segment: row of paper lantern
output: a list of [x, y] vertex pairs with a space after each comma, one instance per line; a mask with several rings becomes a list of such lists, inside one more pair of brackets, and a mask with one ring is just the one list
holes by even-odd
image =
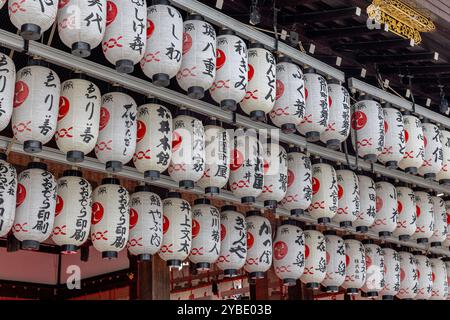
[[394, 296], [404, 299], [447, 299], [447, 274], [450, 270], [443, 260], [436, 258], [430, 259], [419, 253], [414, 256], [407, 251], [398, 252], [387, 247], [383, 248], [367, 240], [362, 243], [349, 236], [340, 239], [334, 231], [327, 231], [323, 234], [309, 226], [302, 231], [293, 220], [284, 220], [278, 228], [273, 242], [270, 221], [260, 215], [260, 211], [249, 211], [246, 216], [236, 211], [235, 206], [224, 206], [220, 212], [206, 199], [196, 199], [193, 207], [176, 192], [170, 192], [164, 201], [146, 186], [138, 186], [132, 195], [113, 178], [107, 178], [92, 192], [91, 186], [82, 176], [80, 171], [68, 170], [57, 182], [43, 163], [32, 162], [19, 176], [17, 186], [15, 180], [15, 169], [5, 161], [1, 159], [2, 185], [2, 236], [12, 227], [15, 237], [21, 241], [23, 249], [37, 250], [40, 243], [49, 237], [62, 248], [63, 253], [72, 253], [90, 237], [94, 247], [101, 252], [104, 258], [113, 259], [119, 252], [127, 247], [130, 253], [146, 260], [156, 253], [172, 267], [181, 267], [183, 260], [188, 259], [200, 270], [208, 270], [214, 262], [228, 276], [234, 276], [240, 268], [244, 268], [251, 278], [260, 278], [273, 265], [276, 275], [287, 285], [293, 285], [298, 278], [310, 288], [317, 289], [321, 283], [325, 291], [336, 292], [341, 286], [350, 294], [356, 294], [361, 290], [369, 296], [381, 295], [385, 299], [390, 299]]

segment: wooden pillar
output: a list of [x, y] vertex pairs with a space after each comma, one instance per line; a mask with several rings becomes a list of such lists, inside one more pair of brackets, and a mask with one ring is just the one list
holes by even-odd
[[137, 269], [137, 298], [139, 300], [152, 300], [152, 261], [139, 261]]
[[[130, 287], [130, 299], [145, 300], [170, 300], [170, 280], [169, 269], [166, 265], [166, 262], [161, 259], [158, 255], [153, 255], [151, 261], [137, 261], [135, 269], [135, 281], [132, 281]], [[130, 265], [132, 265], [132, 259], [130, 259]]]
[[269, 283], [267, 274], [266, 272], [264, 278], [255, 280], [254, 279], [253, 283], [250, 283], [250, 299], [253, 300], [268, 300], [269, 298]]
[[171, 286], [170, 281], [170, 272], [167, 266], [165, 261], [160, 258], [159, 255], [154, 255], [152, 258], [151, 287], [152, 285], [152, 300], [170, 300], [170, 290]]
[[288, 287], [288, 300], [301, 300], [301, 282], [302, 281], [298, 280], [296, 281], [296, 285]]
[[302, 283], [301, 284], [301, 300], [314, 300], [314, 294], [313, 289], [310, 289], [306, 287], [306, 284]]

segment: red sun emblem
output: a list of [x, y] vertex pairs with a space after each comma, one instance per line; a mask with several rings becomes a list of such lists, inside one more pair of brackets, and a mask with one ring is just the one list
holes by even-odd
[[224, 52], [220, 49], [217, 49], [217, 51], [216, 56], [217, 54], [216, 63], [216, 68], [218, 71], [221, 67], [222, 68], [226, 61], [226, 57]]
[[305, 100], [308, 99], [308, 95], [309, 95], [307, 88], [305, 88]]
[[384, 121], [384, 132], [387, 133], [389, 128], [387, 121]]
[[107, 1], [107, 13], [106, 26], [109, 26], [115, 19], [117, 17], [118, 11], [117, 7], [114, 2], [110, 1]]
[[254, 243], [254, 236], [250, 233], [252, 232], [247, 232], [247, 248], [248, 250], [251, 249]]
[[340, 200], [342, 198], [344, 191], [343, 187], [342, 186], [338, 184], [338, 199]]
[[70, 103], [66, 96], [60, 96], [59, 102], [59, 106], [58, 121], [62, 120], [68, 113], [70, 109]]
[[288, 168], [288, 174], [287, 183], [289, 188], [293, 183], [295, 179], [295, 177], [294, 173], [290, 170]]
[[133, 209], [135, 208], [130, 208], [130, 230], [134, 228], [136, 225], [138, 221], [138, 217], [139, 217], [137, 210]]
[[185, 32], [183, 34], [183, 55], [187, 54], [190, 50], [192, 47], [192, 38], [190, 34]]
[[176, 131], [173, 131], [172, 146], [172, 151], [174, 152], [180, 149], [182, 142], [182, 138], [180, 134]]
[[358, 130], [363, 129], [367, 122], [367, 117], [364, 112], [360, 111], [356, 111], [352, 116], [351, 123], [352, 123], [352, 127], [354, 130]]
[[310, 250], [308, 245], [305, 245], [305, 259], [309, 259], [308, 258], [310, 254]]
[[405, 280], [405, 275], [406, 277], [405, 272], [402, 267], [400, 270], [400, 280], [403, 281]]
[[365, 257], [366, 261], [366, 269], [368, 269], [371, 265], [372, 267], [372, 260], [370, 256], [366, 255]]
[[55, 213], [55, 217], [59, 215], [62, 211], [64, 206], [64, 202], [62, 198], [58, 195], [57, 194], [56, 204]]
[[419, 280], [420, 278], [420, 272], [421, 271], [417, 270], [417, 276]]
[[263, 166], [264, 174], [267, 174], [268, 170], [269, 172], [270, 165], [268, 161], [266, 160], [263, 161]]
[[152, 34], [153, 34], [155, 27], [155, 26], [152, 20], [147, 19], [147, 35], [146, 33], [147, 39], [151, 38]]
[[428, 142], [426, 136], [423, 137], [424, 141], [424, 147], [427, 147]]
[[350, 258], [347, 254], [346, 256], [346, 266], [348, 267], [350, 263]]
[[315, 177], [313, 177], [312, 180], [312, 190], [314, 196], [320, 189], [320, 181]]
[[59, 0], [58, 7], [58, 9], [62, 9], [70, 0]]
[[434, 284], [435, 280], [435, 274], [436, 273], [432, 272], [432, 281]]
[[409, 134], [407, 130], [404, 131], [405, 142], [408, 142], [409, 136]]
[[167, 234], [166, 233], [168, 230], [170, 225], [170, 221], [169, 220], [166, 216], [165, 214], [163, 217], [163, 234]]
[[329, 252], [326, 252], [326, 264], [329, 264], [331, 258]]
[[92, 206], [92, 218], [91, 222], [93, 226], [94, 225], [98, 223], [102, 220], [104, 213], [104, 209], [101, 203], [97, 202], [94, 202]]
[[447, 224], [450, 225], [450, 215], [448, 212], [447, 215]]
[[234, 171], [238, 169], [243, 165], [244, 161], [244, 159], [242, 153], [238, 150], [233, 148], [231, 156], [232, 155], [231, 159], [230, 168], [233, 172]]
[[288, 251], [288, 247], [286, 243], [282, 241], [277, 241], [274, 245], [274, 257], [276, 260], [280, 260], [284, 258], [286, 255]]
[[280, 80], [276, 80], [276, 98], [277, 100], [281, 97], [283, 96], [285, 88], [284, 83]]
[[397, 210], [398, 214], [401, 214], [403, 209], [403, 204], [399, 201], [397, 201]]
[[382, 209], [383, 205], [383, 200], [379, 197], [377, 195], [376, 200], [376, 211], [377, 213]]
[[19, 207], [24, 201], [26, 197], [26, 188], [20, 183], [18, 183], [17, 188], [16, 203], [16, 207]]
[[145, 137], [146, 131], [146, 126], [144, 122], [140, 120], [138, 120], [137, 123], [137, 142], [139, 142]]
[[328, 105], [330, 109], [332, 106], [333, 101], [331, 96], [329, 96], [328, 99]]
[[221, 223], [220, 231], [221, 241], [223, 241], [225, 239], [226, 235], [226, 227], [222, 224]]
[[200, 231], [200, 224], [197, 220], [193, 219], [192, 222], [192, 237], [195, 238], [197, 237]]
[[100, 131], [104, 129], [107, 125], [109, 121], [110, 117], [110, 114], [107, 108], [103, 107], [101, 107], [100, 112], [100, 120], [99, 127]]
[[418, 219], [420, 215], [421, 213], [421, 211], [420, 206], [416, 205], [416, 216]]
[[249, 67], [248, 72], [248, 81], [251, 81], [252, 77], [253, 79], [254, 73], [254, 67], [250, 64], [247, 66]]
[[23, 81], [17, 81], [15, 85], [15, 93], [13, 106], [16, 108], [20, 106], [24, 103], [27, 98], [29, 94], [29, 89], [27, 84]]

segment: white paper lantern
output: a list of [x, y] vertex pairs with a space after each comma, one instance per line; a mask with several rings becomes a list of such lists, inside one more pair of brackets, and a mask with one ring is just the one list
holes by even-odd
[[384, 259], [382, 249], [379, 245], [373, 243], [373, 240], [362, 240], [365, 250], [366, 274], [366, 280], [364, 286], [360, 289], [369, 297], [376, 297], [383, 288], [384, 274]]
[[384, 273], [383, 288], [380, 293], [383, 300], [393, 300], [395, 295], [399, 292], [400, 288], [400, 261], [398, 252], [392, 249], [387, 247], [383, 247], [382, 252], [384, 259]]
[[264, 151], [262, 145], [258, 140], [255, 131], [248, 130], [244, 132], [240, 130], [235, 131], [234, 145], [231, 154], [229, 185], [231, 190], [234, 195], [240, 198], [242, 203], [253, 203], [256, 201], [256, 197], [262, 193], [262, 188], [264, 184], [263, 169], [263, 157]]
[[238, 212], [236, 206], [222, 206], [220, 218], [221, 223], [220, 230], [220, 254], [216, 264], [219, 269], [223, 270], [226, 277], [232, 277], [237, 275], [238, 270], [242, 268], [246, 262], [247, 250], [247, 234], [244, 215]]
[[397, 220], [397, 225], [396, 229], [393, 234], [393, 235], [397, 237], [402, 241], [409, 240], [411, 236], [415, 233], [416, 229], [416, 206], [415, 195], [412, 189], [405, 187], [397, 187], [397, 213], [398, 211]]
[[315, 230], [313, 226], [307, 226], [304, 232], [305, 242], [305, 267], [304, 272], [300, 280], [305, 283], [307, 288], [315, 290], [319, 289], [320, 284], [325, 278], [327, 270], [326, 263], [326, 246], [325, 239], [324, 235], [320, 232]]
[[378, 102], [371, 100], [366, 100], [365, 96], [362, 96], [360, 101], [357, 102], [354, 106], [354, 111], [351, 118], [351, 124], [352, 128], [351, 132], [352, 136], [351, 138], [354, 149], [358, 151], [358, 156], [368, 162], [373, 163], [377, 161], [377, 157], [382, 153], [385, 139], [384, 136], [384, 116], [382, 107]]
[[297, 129], [301, 134], [305, 136], [307, 141], [312, 142], [316, 142], [320, 140], [320, 135], [325, 132], [329, 122], [329, 97], [328, 86], [325, 78], [318, 74], [317, 75], [313, 69], [306, 69], [304, 74], [305, 84], [305, 111], [304, 118], [297, 127]]
[[450, 231], [449, 233], [450, 227], [450, 201], [446, 201], [445, 203], [446, 205], [447, 229], [447, 237], [443, 244], [443, 246], [448, 247], [450, 247]]
[[353, 221], [355, 221], [360, 211], [359, 187], [359, 183], [357, 175], [353, 171], [347, 170], [336, 170], [338, 189], [338, 205], [337, 214], [333, 217], [333, 221], [338, 222], [341, 227], [348, 227], [352, 226]]
[[399, 252], [400, 266], [400, 288], [397, 297], [403, 299], [412, 300], [417, 295], [418, 285], [418, 272], [416, 260], [413, 254], [406, 251]]
[[0, 236], [3, 237], [7, 235], [11, 229], [13, 225], [15, 216], [16, 200], [17, 182], [17, 174], [16, 170], [13, 165], [7, 162], [7, 158], [6, 154], [0, 152]]
[[57, 126], [57, 130], [55, 136], [56, 143], [59, 149], [66, 154], [68, 162], [82, 162], [85, 155], [91, 152], [95, 147], [99, 133], [99, 129], [101, 93], [96, 85], [89, 81], [81, 79], [71, 79], [62, 83], [61, 88], [61, 93], [59, 101], [59, 109]]
[[293, 63], [291, 59], [283, 56], [284, 57], [279, 58], [276, 67], [276, 99], [274, 107], [270, 114], [271, 121], [285, 133], [292, 133], [296, 131], [296, 127], [303, 119], [305, 112], [305, 85], [303, 72], [299, 66]]
[[308, 210], [309, 214], [319, 222], [317, 223], [329, 223], [336, 214], [338, 209], [338, 188], [336, 171], [331, 165], [323, 163], [317, 163], [312, 165], [312, 197], [311, 204]]
[[102, 253], [103, 259], [116, 259], [118, 256], [118, 252], [122, 251], [126, 246], [129, 238], [130, 220], [129, 194], [127, 190], [120, 185], [120, 181], [115, 178], [106, 178], [102, 180], [101, 185], [96, 188], [93, 193], [92, 215], [91, 228], [91, 240], [95, 249]]
[[384, 120], [384, 136], [385, 134], [384, 147], [382, 153], [378, 155], [378, 160], [382, 163], [386, 165], [386, 167], [394, 169], [397, 168], [398, 164], [403, 158], [404, 153], [405, 149], [405, 143], [404, 126], [403, 117], [402, 113], [398, 110], [390, 107], [383, 108]]
[[417, 294], [415, 298], [417, 300], [427, 300], [431, 297], [432, 293], [433, 279], [431, 264], [430, 260], [427, 256], [420, 254], [416, 254], [415, 256], [417, 267], [418, 281], [418, 285]]
[[161, 247], [163, 239], [163, 213], [162, 200], [156, 193], [150, 192], [151, 188], [145, 185], [140, 185], [135, 188], [135, 192], [130, 197], [130, 228], [128, 244], [127, 243], [128, 251], [133, 255], [137, 255], [140, 261], [151, 260], [151, 256], [157, 253]]
[[423, 164], [419, 169], [419, 174], [423, 176], [426, 180], [435, 180], [436, 174], [440, 172], [442, 168], [443, 162], [443, 149], [442, 145], [440, 132], [439, 128], [435, 125], [431, 123], [423, 123], [422, 127], [423, 131], [424, 139], [424, 160]]
[[179, 85], [184, 91], [187, 91], [188, 96], [194, 99], [199, 99], [203, 98], [205, 91], [211, 87], [214, 81], [216, 74], [216, 33], [214, 27], [203, 19], [200, 15], [195, 14], [187, 17], [187, 19], [184, 23], [182, 58], [181, 68], [176, 77]]
[[276, 85], [276, 64], [274, 55], [269, 51], [264, 48], [262, 44], [256, 43], [252, 43], [248, 51], [248, 83], [245, 96], [240, 105], [243, 111], [250, 116], [251, 120], [261, 121], [265, 121], [267, 114], [274, 108], [277, 90]]
[[388, 182], [383, 181], [375, 183], [376, 195], [376, 217], [374, 223], [371, 228], [371, 230], [378, 233], [380, 237], [384, 237], [391, 236], [395, 230], [397, 226], [397, 209], [398, 205], [397, 200], [397, 192], [394, 186]]
[[172, 179], [179, 183], [180, 188], [191, 189], [194, 187], [194, 183], [202, 177], [205, 171], [205, 133], [203, 125], [201, 121], [190, 116], [187, 110], [183, 109], [178, 112], [178, 116], [173, 119], [173, 129], [172, 156], [168, 171]]
[[0, 53], [0, 115], [0, 132], [4, 130], [8, 125], [11, 119], [13, 111], [13, 107], [15, 94], [14, 93], [15, 89], [16, 73], [15, 65], [12, 59], [7, 56], [7, 55]]
[[105, 57], [111, 63], [115, 65], [117, 71], [121, 73], [132, 73], [134, 69], [134, 65], [140, 61], [144, 56], [146, 44], [147, 22], [146, 24], [147, 9], [146, 0], [108, 0], [106, 8], [107, 12], [106, 23], [106, 28], [102, 46]]
[[446, 240], [447, 236], [447, 217], [445, 201], [441, 197], [433, 196], [432, 199], [433, 204], [434, 222], [433, 234], [430, 239], [430, 243], [432, 247], [440, 246]]
[[360, 195], [360, 210], [355, 221], [351, 224], [356, 227], [356, 231], [364, 233], [368, 232], [375, 220], [376, 214], [376, 194], [375, 183], [370, 177], [362, 175], [358, 175], [358, 180]]
[[263, 144], [264, 156], [263, 164], [264, 172], [264, 183], [262, 192], [258, 198], [259, 200], [264, 201], [264, 206], [268, 208], [276, 208], [278, 202], [282, 200], [285, 196], [287, 191], [288, 176], [287, 159], [287, 154], [284, 148], [278, 144], [268, 142], [270, 143]]
[[181, 198], [181, 194], [177, 192], [168, 192], [168, 198], [163, 200], [163, 240], [159, 255], [163, 260], [167, 261], [167, 264], [171, 269], [172, 267], [181, 268], [183, 260], [187, 258], [191, 250], [192, 232], [192, 220], [191, 207], [189, 203]]
[[342, 285], [345, 280], [346, 272], [346, 260], [345, 247], [344, 240], [340, 237], [336, 235], [336, 231], [332, 230], [328, 230], [324, 232], [326, 244], [326, 274], [325, 278], [321, 283], [325, 288], [325, 292], [331, 292], [335, 293], [339, 291], [339, 287]]
[[[38, 65], [31, 65], [20, 70], [17, 75], [15, 89], [14, 108], [12, 118], [12, 127], [14, 135], [18, 141], [24, 144], [24, 151], [31, 153], [41, 152], [43, 145], [50, 141], [56, 131], [58, 112], [58, 103], [60, 95], [60, 80], [57, 74], [49, 68]], [[33, 60], [32, 63], [40, 63]]]
[[206, 271], [210, 269], [212, 264], [219, 258], [220, 250], [220, 214], [218, 209], [211, 205], [210, 199], [196, 199], [192, 208], [192, 247], [189, 257], [190, 261], [194, 263], [197, 270], [200, 271]]
[[287, 191], [285, 197], [282, 199], [281, 204], [283, 208], [290, 211], [291, 215], [298, 215], [303, 214], [306, 209], [311, 205], [312, 195], [312, 181], [311, 162], [310, 158], [303, 153], [301, 153], [299, 148], [293, 147], [288, 150], [288, 160], [287, 162], [288, 168]]
[[327, 127], [320, 137], [321, 141], [325, 143], [328, 148], [335, 149], [339, 149], [341, 143], [347, 139], [350, 133], [350, 96], [346, 88], [340, 85], [339, 81], [332, 80], [332, 81], [328, 83], [328, 90], [329, 98], [328, 102], [329, 106], [329, 119]]
[[20, 30], [20, 34], [24, 40], [36, 40], [40, 39], [41, 35], [50, 28], [56, 19], [58, 7], [58, 1], [53, 0], [51, 1], [33, 1], [9, 0], [8, 2], [9, 16], [12, 23], [16, 28]]
[[205, 193], [213, 195], [220, 193], [220, 189], [224, 187], [228, 181], [230, 173], [230, 150], [231, 140], [227, 131], [218, 124], [216, 120], [213, 119], [209, 121], [205, 127], [205, 170], [203, 175], [198, 182], [198, 186], [205, 189]]
[[217, 38], [217, 48], [216, 71], [215, 79], [210, 89], [210, 94], [213, 100], [218, 103], [222, 109], [227, 110], [236, 111], [238, 103], [245, 97], [248, 80], [248, 66], [247, 47], [244, 41], [235, 35], [233, 31], [224, 29]]
[[358, 294], [360, 288], [362, 288], [366, 281], [366, 270], [365, 249], [363, 244], [352, 236], [345, 236], [344, 238], [346, 257], [346, 275], [344, 283], [343, 282], [342, 287], [346, 289], [346, 293], [350, 295]]
[[430, 300], [446, 300], [448, 295], [448, 289], [447, 270], [445, 262], [438, 258], [432, 258], [430, 260], [432, 271], [432, 277], [433, 281], [432, 288], [432, 292]]
[[448, 130], [440, 129], [440, 139], [442, 144], [443, 156], [442, 168], [441, 169], [437, 174], [436, 176], [436, 180], [441, 184], [448, 185], [450, 185], [450, 133]]
[[91, 209], [92, 201], [91, 197], [92, 193], [92, 188], [89, 182], [82, 177], [81, 171], [75, 170], [67, 170], [57, 182], [57, 199], [56, 203], [55, 216], [52, 239], [57, 245], [61, 246], [61, 253], [68, 254], [76, 253], [76, 249], [88, 240], [91, 223], [92, 207]]
[[154, 180], [158, 180], [161, 173], [165, 171], [169, 166], [172, 154], [172, 131], [173, 121], [171, 113], [167, 108], [157, 103], [152, 103], [139, 106], [137, 110], [137, 132], [136, 147], [133, 159], [133, 163], [138, 171], [144, 173], [144, 178]]
[[406, 173], [416, 174], [418, 170], [422, 165], [424, 161], [424, 137], [423, 132], [422, 125], [420, 121], [417, 117], [410, 115], [404, 115], [403, 118], [404, 124], [405, 146], [405, 150], [403, 158], [399, 163], [399, 168], [403, 169]]
[[[442, 260], [443, 261], [445, 262], [447, 273], [447, 289], [450, 282], [450, 259], [447, 255], [447, 257], [443, 257]], [[448, 294], [447, 296], [447, 300], [450, 300], [450, 296]]]
[[147, 10], [147, 22], [146, 49], [140, 64], [143, 72], [147, 77], [151, 78], [154, 85], [167, 87], [170, 83], [170, 79], [175, 77], [181, 66], [183, 46], [183, 21], [180, 12], [176, 9], [169, 5], [169, 1], [162, 0], [153, 1], [153, 5], [149, 6]]
[[47, 167], [44, 163], [36, 162], [30, 162], [26, 170], [22, 171], [18, 177], [16, 211], [13, 229], [14, 235], [18, 240], [22, 242], [22, 249], [27, 250], [38, 250], [41, 242], [43, 242], [49, 238], [53, 230], [56, 202], [56, 192], [57, 186], [55, 178], [51, 173], [47, 171]]
[[90, 56], [91, 50], [99, 46], [105, 34], [107, 9], [106, 0], [100, 0], [93, 2], [82, 0], [70, 0], [66, 1], [59, 1], [57, 20], [58, 24], [58, 33], [63, 43], [72, 50], [72, 54], [84, 58]]
[[248, 272], [251, 279], [259, 279], [264, 277], [264, 273], [270, 269], [272, 262], [272, 231], [270, 221], [266, 218], [260, 215], [260, 211], [249, 211], [246, 215], [247, 245], [247, 253], [246, 262], [244, 266], [244, 270]]
[[119, 92], [112, 92], [102, 96], [102, 106], [100, 110], [100, 128], [98, 140], [95, 149], [95, 153], [99, 161], [105, 164], [106, 170], [114, 172], [121, 171], [124, 164], [128, 163], [133, 157], [136, 148], [137, 126], [136, 117], [137, 119], [137, 107], [133, 98], [125, 93]]
[[273, 261], [275, 273], [279, 279], [283, 280], [283, 285], [288, 286], [296, 285], [296, 280], [300, 278], [304, 271], [305, 259], [304, 255], [305, 247], [304, 234], [300, 227], [297, 226], [297, 222], [294, 220], [284, 220], [278, 228], [277, 231], [273, 246]]
[[416, 230], [413, 236], [413, 239], [416, 239], [418, 243], [428, 243], [433, 234], [434, 230], [434, 217], [433, 202], [431, 196], [425, 192], [419, 191], [415, 193], [416, 207]]

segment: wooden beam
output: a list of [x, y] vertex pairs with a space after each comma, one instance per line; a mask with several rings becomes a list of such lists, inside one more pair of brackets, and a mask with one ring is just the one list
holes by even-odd
[[438, 61], [440, 55], [436, 52], [425, 52], [421, 53], [416, 53], [398, 54], [376, 55], [361, 55], [357, 56], [357, 60], [362, 63], [376, 63], [380, 64], [403, 63], [409, 62], [432, 61]]
[[283, 18], [283, 22], [286, 24], [300, 23], [317, 22], [324, 22], [333, 20], [350, 18], [356, 16], [360, 16], [362, 11], [360, 7], [350, 7], [344, 8], [330, 10], [310, 12], [296, 15], [288, 15]]
[[405, 39], [387, 39], [389, 40], [370, 41], [354, 42], [344, 43], [338, 44], [333, 46], [333, 49], [338, 51], [345, 50], [371, 50], [375, 49], [382, 50], [388, 49], [399, 48], [414, 47], [414, 41]]
[[422, 66], [408, 66], [394, 67], [380, 66], [380, 72], [386, 74], [396, 74], [411, 75], [442, 74], [450, 73], [450, 64], [432, 64], [434, 65]]
[[170, 300], [170, 276], [169, 269], [166, 264], [166, 262], [159, 257], [159, 255], [152, 256], [151, 269], [151, 277], [152, 299], [155, 300]]
[[371, 29], [364, 25], [347, 27], [337, 28], [325, 28], [307, 31], [307, 36], [314, 39], [326, 38], [327, 40], [331, 39], [344, 38], [351, 38], [357, 36], [387, 32], [387, 25], [381, 25], [381, 29]]

